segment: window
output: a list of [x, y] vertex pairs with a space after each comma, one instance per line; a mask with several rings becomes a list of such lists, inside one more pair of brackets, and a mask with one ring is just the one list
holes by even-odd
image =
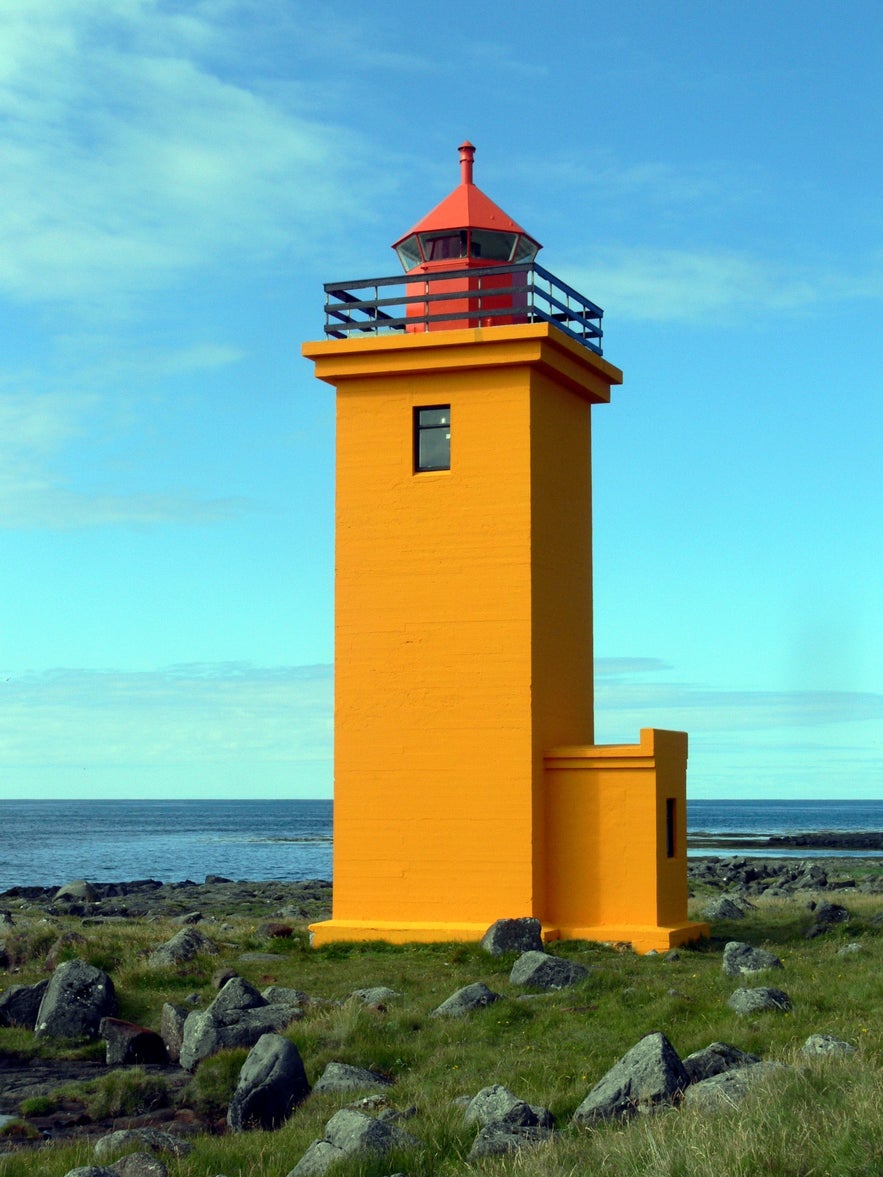
[[450, 469], [451, 414], [449, 404], [414, 408], [414, 472], [442, 470]]
[[467, 230], [458, 230], [453, 232], [420, 234], [420, 241], [425, 261], [436, 261], [463, 258], [467, 256]]
[[677, 814], [675, 798], [666, 798], [666, 852], [668, 858], [675, 858], [677, 853], [676, 824]]
[[484, 230], [472, 230], [470, 244], [470, 256], [479, 257], [485, 260], [503, 262], [511, 260], [516, 244], [516, 234]]

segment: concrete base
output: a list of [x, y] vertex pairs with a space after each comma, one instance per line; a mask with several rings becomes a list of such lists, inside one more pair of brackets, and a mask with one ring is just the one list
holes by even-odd
[[[338, 942], [364, 942], [379, 941], [396, 944], [480, 941], [489, 927], [485, 924], [422, 923], [399, 923], [388, 921], [346, 921], [333, 919], [309, 925], [311, 946], [316, 948]], [[629, 943], [636, 952], [662, 951], [709, 936], [711, 928], [705, 923], [685, 922], [672, 927], [626, 925], [620, 926], [568, 927], [542, 926], [543, 942], [559, 940], [584, 940], [606, 943]]]
[[483, 937], [490, 924], [465, 924], [426, 922], [400, 923], [392, 921], [346, 920], [332, 919], [309, 925], [310, 943], [313, 948], [337, 942], [362, 942], [379, 941], [396, 944], [477, 941]]
[[559, 927], [554, 938], [564, 940], [585, 940], [605, 943], [630, 944], [636, 953], [645, 953], [650, 951], [665, 952], [672, 948], [710, 936], [710, 926], [704, 923], [685, 922], [671, 927], [633, 925], [581, 927]]

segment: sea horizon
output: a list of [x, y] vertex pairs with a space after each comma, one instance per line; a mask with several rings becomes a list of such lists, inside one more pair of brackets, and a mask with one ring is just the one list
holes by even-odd
[[[332, 799], [45, 799], [0, 799], [0, 892], [16, 886], [58, 886], [81, 877], [96, 882], [123, 882], [151, 878], [164, 882], [201, 881], [210, 874], [244, 881], [332, 879], [333, 807]], [[761, 844], [767, 836], [802, 833], [883, 831], [883, 800], [838, 799], [804, 800], [790, 799], [687, 800], [688, 856], [747, 854], [780, 857], [877, 857], [882, 852], [799, 848], [770, 850]]]

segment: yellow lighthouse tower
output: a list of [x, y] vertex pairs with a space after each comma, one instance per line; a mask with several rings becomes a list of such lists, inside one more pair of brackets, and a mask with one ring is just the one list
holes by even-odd
[[500, 917], [535, 916], [545, 936], [631, 941], [638, 950], [665, 948], [708, 932], [687, 920], [685, 817], [686, 735], [644, 729], [636, 746], [593, 745], [591, 477], [590, 406], [608, 401], [622, 374], [601, 356], [601, 309], [535, 263], [539, 244], [473, 184], [473, 145], [461, 145], [459, 187], [395, 245], [406, 275], [326, 285], [326, 340], [303, 345], [320, 379], [335, 385], [337, 412], [334, 867], [332, 919], [312, 926], [313, 942], [383, 939], [391, 941], [477, 939]]

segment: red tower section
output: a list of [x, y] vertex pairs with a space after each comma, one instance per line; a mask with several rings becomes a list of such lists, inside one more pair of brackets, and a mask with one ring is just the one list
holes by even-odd
[[[426, 301], [408, 304], [408, 331], [447, 330], [456, 328], [513, 324], [527, 321], [526, 298], [519, 295], [519, 286], [526, 285], [526, 275], [504, 271], [505, 263], [530, 263], [542, 246], [473, 183], [474, 146], [467, 141], [459, 146], [461, 180], [454, 190], [392, 246], [408, 275], [425, 274], [432, 276], [431, 292], [427, 281]], [[438, 281], [438, 273], [453, 270], [451, 281]]]

